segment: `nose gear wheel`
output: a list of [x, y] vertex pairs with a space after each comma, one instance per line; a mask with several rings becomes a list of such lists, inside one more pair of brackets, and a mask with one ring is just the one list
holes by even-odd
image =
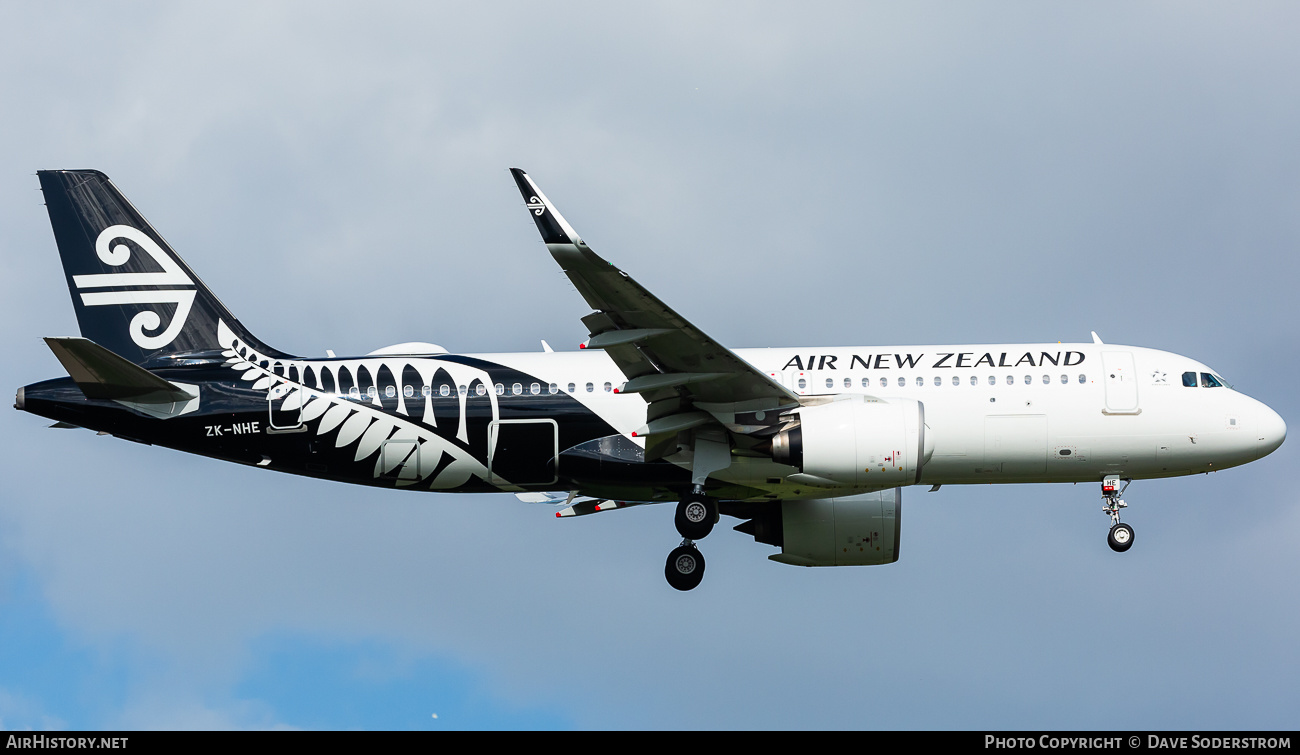
[[1117, 476], [1109, 476], [1104, 479], [1102, 484], [1103, 500], [1103, 512], [1109, 516], [1113, 523], [1108, 535], [1108, 544], [1111, 549], [1117, 552], [1125, 552], [1131, 547], [1134, 537], [1134, 531], [1131, 526], [1120, 522], [1120, 510], [1127, 507], [1127, 503], [1122, 500], [1121, 496], [1132, 480], [1122, 480]]
[[1110, 530], [1108, 537], [1108, 543], [1111, 549], [1117, 552], [1123, 552], [1128, 550], [1132, 546], [1134, 534], [1132, 527], [1126, 524], [1120, 523], [1116, 523]]

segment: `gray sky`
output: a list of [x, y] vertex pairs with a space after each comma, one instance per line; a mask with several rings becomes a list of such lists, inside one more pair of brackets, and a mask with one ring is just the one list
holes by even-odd
[[[301, 354], [360, 352], [415, 339], [469, 352], [574, 348], [586, 308], [543, 249], [506, 169], [524, 167], [590, 244], [720, 341], [735, 346], [1087, 341], [1093, 329], [1108, 341], [1166, 349], [1206, 362], [1296, 426], [1297, 244], [1300, 240], [1300, 49], [1293, 43], [1300, 10], [1288, 3], [675, 4], [487, 3], [276, 4], [0, 3], [0, 336], [0, 383], [10, 388], [63, 374], [39, 336], [77, 333], [34, 171], [93, 167], [107, 173], [249, 328], [272, 345]], [[1293, 585], [1300, 566], [1294, 441], [1260, 463], [1210, 476], [1135, 483], [1126, 497], [1137, 543], [1124, 557], [1109, 552], [1095, 485], [907, 489], [900, 562], [883, 568], [799, 569], [766, 561], [772, 549], [722, 527], [702, 544], [710, 566], [702, 588], [680, 595], [662, 581], [663, 558], [677, 542], [671, 507], [655, 506], [566, 521], [511, 497], [396, 493], [276, 475], [70, 430], [13, 411], [0, 415], [0, 726], [8, 728], [235, 727], [490, 728], [1298, 728], [1300, 616]]]

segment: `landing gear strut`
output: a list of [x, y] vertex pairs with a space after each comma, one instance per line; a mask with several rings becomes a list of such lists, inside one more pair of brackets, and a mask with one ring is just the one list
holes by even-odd
[[1125, 552], [1131, 547], [1134, 537], [1134, 532], [1131, 526], [1120, 522], [1119, 510], [1128, 505], [1120, 498], [1132, 480], [1122, 480], [1124, 486], [1120, 487], [1121, 479], [1117, 476], [1109, 476], [1103, 479], [1102, 488], [1104, 504], [1103, 512], [1109, 515], [1113, 523], [1108, 536], [1109, 547], [1116, 552]]

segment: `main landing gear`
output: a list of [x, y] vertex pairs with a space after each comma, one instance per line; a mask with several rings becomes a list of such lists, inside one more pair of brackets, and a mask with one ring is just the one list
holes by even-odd
[[691, 590], [700, 584], [704, 573], [705, 561], [694, 542], [708, 536], [719, 517], [717, 502], [705, 495], [702, 486], [697, 484], [690, 493], [684, 496], [677, 506], [675, 521], [676, 528], [684, 539], [680, 545], [669, 553], [665, 569], [666, 579], [673, 588], [683, 591]]
[[[1117, 476], [1109, 476], [1103, 479], [1102, 488], [1104, 504], [1103, 512], [1109, 515], [1113, 523], [1108, 536], [1108, 543], [1111, 549], [1117, 552], [1127, 551], [1132, 545], [1134, 537], [1134, 531], [1131, 526], [1120, 522], [1119, 510], [1128, 505], [1120, 498], [1132, 480], [1122, 480]], [[1122, 481], [1124, 486], [1119, 487]]]
[[675, 524], [679, 533], [688, 540], [699, 540], [707, 536], [718, 519], [718, 508], [716, 502], [704, 495], [702, 486], [697, 485], [691, 492], [682, 498], [677, 507], [675, 518]]
[[698, 550], [690, 539], [685, 539], [680, 546], [671, 551], [668, 557], [665, 569], [665, 575], [670, 586], [681, 591], [691, 590], [700, 584], [705, 570], [705, 561], [703, 556]]

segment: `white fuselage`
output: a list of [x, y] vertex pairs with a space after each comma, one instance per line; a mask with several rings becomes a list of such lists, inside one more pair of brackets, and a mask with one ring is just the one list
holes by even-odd
[[[934, 445], [918, 479], [923, 484], [1098, 481], [1109, 474], [1132, 479], [1165, 477], [1207, 472], [1247, 463], [1270, 453], [1285, 439], [1285, 422], [1266, 405], [1226, 386], [1209, 367], [1187, 357], [1153, 349], [1107, 344], [1057, 344], [737, 349], [737, 354], [800, 396], [863, 395], [883, 399], [908, 398], [923, 403], [925, 427]], [[555, 384], [628, 436], [647, 421], [643, 399], [616, 393], [625, 378], [602, 351], [482, 355]], [[790, 470], [769, 460], [739, 457], [716, 477], [789, 495], [789, 485], [765, 486], [763, 482]], [[803, 496], [830, 495], [832, 490], [800, 490]]]

